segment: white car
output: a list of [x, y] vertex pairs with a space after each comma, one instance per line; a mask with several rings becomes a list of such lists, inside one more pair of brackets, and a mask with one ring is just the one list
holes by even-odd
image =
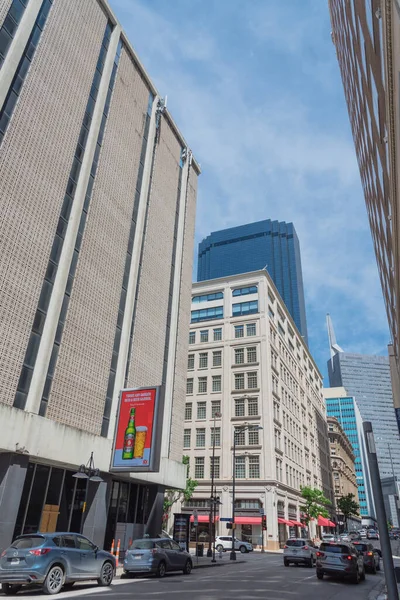
[[364, 529], [363, 529], [359, 531], [360, 537], [362, 539], [366, 539], [367, 537], [367, 531]]
[[[215, 540], [215, 547], [218, 552], [223, 551], [232, 551], [232, 536], [217, 536]], [[247, 553], [253, 551], [253, 547], [251, 543], [244, 541], [240, 540], [235, 537], [234, 542], [234, 547], [235, 551], [239, 551], [242, 553]]]

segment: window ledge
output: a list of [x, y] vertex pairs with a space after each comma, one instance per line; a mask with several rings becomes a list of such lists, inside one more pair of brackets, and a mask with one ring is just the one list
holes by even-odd
[[231, 368], [236, 368], [251, 367], [255, 367], [260, 365], [260, 363], [258, 362], [245, 362], [241, 363], [235, 363], [231, 365]]
[[261, 419], [261, 415], [247, 415], [243, 416], [233, 416], [231, 417], [231, 421], [241, 421], [245, 420], [247, 421], [252, 419], [255, 420], [259, 420]]
[[[261, 450], [263, 446], [259, 445], [242, 445], [236, 444], [236, 451], [241, 450], [239, 451], [248, 450]], [[233, 446], [231, 446], [231, 450], [233, 450]]]
[[232, 395], [233, 394], [250, 395], [255, 393], [260, 392], [260, 388], [245, 388], [247, 389], [242, 389], [238, 390], [236, 389], [231, 391]]
[[280, 455], [283, 456], [284, 454], [284, 452], [280, 449], [276, 447], [275, 448], [275, 452]]

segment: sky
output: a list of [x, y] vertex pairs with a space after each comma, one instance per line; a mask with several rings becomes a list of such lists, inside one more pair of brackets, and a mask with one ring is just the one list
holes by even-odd
[[197, 206], [194, 274], [196, 270], [197, 243], [212, 231], [269, 218], [293, 222], [300, 240], [310, 349], [328, 385], [326, 365], [329, 350], [325, 318], [327, 312], [331, 314], [338, 343], [345, 351], [385, 355], [390, 337], [340, 74], [332, 41], [327, 0], [150, 0], [110, 0], [111, 6], [162, 97], [168, 95], [168, 108], [201, 167]]

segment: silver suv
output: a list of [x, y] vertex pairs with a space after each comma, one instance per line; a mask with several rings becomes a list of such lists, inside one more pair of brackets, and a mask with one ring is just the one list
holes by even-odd
[[[230, 552], [232, 549], [232, 536], [217, 536], [215, 540], [215, 546], [217, 551], [220, 552], [229, 550]], [[244, 541], [240, 540], [235, 537], [234, 547], [235, 551], [239, 551], [242, 553], [247, 553], [253, 551], [253, 547], [251, 543]]]
[[318, 579], [323, 579], [324, 574], [349, 577], [355, 584], [365, 579], [364, 557], [353, 544], [340, 542], [321, 543], [320, 547], [316, 554], [317, 559], [316, 566], [316, 574]]
[[313, 567], [316, 557], [316, 548], [313, 542], [308, 539], [296, 538], [288, 539], [284, 547], [284, 566], [289, 566], [292, 562], [297, 564], [302, 563], [309, 567]]

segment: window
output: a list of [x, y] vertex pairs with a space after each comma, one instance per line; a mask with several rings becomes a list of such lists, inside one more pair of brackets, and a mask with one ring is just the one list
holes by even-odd
[[240, 349], [235, 349], [235, 364], [243, 364], [244, 362], [244, 348], [238, 348]]
[[248, 389], [254, 389], [258, 387], [258, 383], [257, 372], [251, 372], [247, 373], [247, 385]]
[[191, 331], [189, 334], [189, 345], [191, 344], [195, 344], [196, 338], [196, 333], [195, 331]]
[[188, 367], [187, 365], [188, 370], [193, 370], [194, 368], [194, 354], [189, 354], [188, 357]]
[[245, 400], [241, 398], [235, 400], [235, 416], [237, 417], [241, 417], [245, 416]]
[[197, 303], [207, 301], [212, 301], [220, 299], [223, 299], [223, 292], [215, 292], [217, 293], [213, 293], [207, 294], [194, 296], [192, 299], [192, 303]]
[[252, 479], [256, 479], [260, 478], [260, 473], [259, 456], [249, 456], [249, 478]]
[[256, 324], [254, 323], [250, 323], [252, 324], [247, 324], [246, 327], [247, 336], [256, 336]]
[[247, 445], [246, 444], [245, 433], [247, 432], [241, 428], [237, 428], [235, 427], [234, 433], [236, 441], [236, 445], [241, 446]]
[[206, 402], [198, 402], [197, 405], [197, 419], [206, 419]]
[[198, 393], [206, 393], [207, 391], [207, 377], [199, 377], [198, 380]]
[[258, 301], [252, 301], [250, 302], [246, 302], [233, 304], [232, 307], [232, 316], [237, 316], [251, 314], [258, 313]]
[[216, 375], [218, 376], [212, 376], [212, 392], [221, 392], [222, 384], [222, 379], [221, 375]]
[[193, 323], [210, 320], [215, 319], [219, 319], [223, 318], [223, 308], [222, 306], [216, 307], [191, 311], [191, 323]]
[[248, 416], [257, 416], [258, 414], [258, 399], [256, 398], [249, 398], [248, 401]]
[[199, 368], [207, 368], [208, 364], [208, 353], [200, 353], [199, 356]]
[[204, 477], [204, 464], [205, 460], [204, 457], [195, 457], [195, 473], [194, 475], [195, 479], [203, 479]]
[[258, 426], [255, 426], [248, 429], [248, 444], [251, 445], [259, 445], [259, 431]]
[[213, 331], [213, 340], [216, 341], [221, 341], [222, 339], [222, 328], [214, 328]]
[[245, 287], [233, 290], [232, 295], [233, 297], [238, 296], [252, 294], [257, 293], [258, 289], [257, 286], [248, 286], [250, 287]]
[[220, 476], [220, 457], [214, 457], [214, 462], [212, 457], [210, 457], [210, 474], [217, 480]]
[[251, 347], [247, 348], [247, 362], [249, 363], [253, 363], [257, 362], [257, 354], [256, 347]]
[[184, 436], [183, 447], [186, 448], [190, 448], [191, 442], [191, 430], [189, 429], [184, 429]]
[[187, 379], [186, 394], [189, 395], [193, 394], [193, 378], [189, 378]]
[[208, 342], [209, 337], [208, 330], [204, 330], [200, 331], [200, 342]]
[[243, 456], [238, 456], [240, 457], [236, 457], [235, 464], [235, 477], [238, 479], [247, 477], [246, 476], [246, 470], [245, 457]]
[[238, 373], [240, 374], [235, 374], [235, 390], [240, 390], [245, 389], [244, 373]]
[[219, 401], [212, 401], [212, 407], [211, 416], [213, 419], [216, 415], [217, 417], [221, 415], [221, 401], [217, 400]]
[[192, 420], [192, 403], [187, 403], [185, 406], [185, 420]]
[[220, 446], [221, 444], [221, 437], [220, 433], [221, 431], [220, 427], [216, 427], [215, 430], [212, 426], [211, 431], [211, 445], [214, 445], [214, 437], [215, 439], [215, 446]]
[[196, 446], [197, 448], [201, 447], [205, 447], [205, 428], [199, 428], [197, 429], [196, 430]]
[[213, 367], [217, 367], [222, 365], [222, 351], [218, 350], [220, 351], [214, 351], [213, 354]]
[[244, 337], [244, 326], [242, 325], [238, 325], [234, 327], [235, 333], [235, 338], [240, 338]]

